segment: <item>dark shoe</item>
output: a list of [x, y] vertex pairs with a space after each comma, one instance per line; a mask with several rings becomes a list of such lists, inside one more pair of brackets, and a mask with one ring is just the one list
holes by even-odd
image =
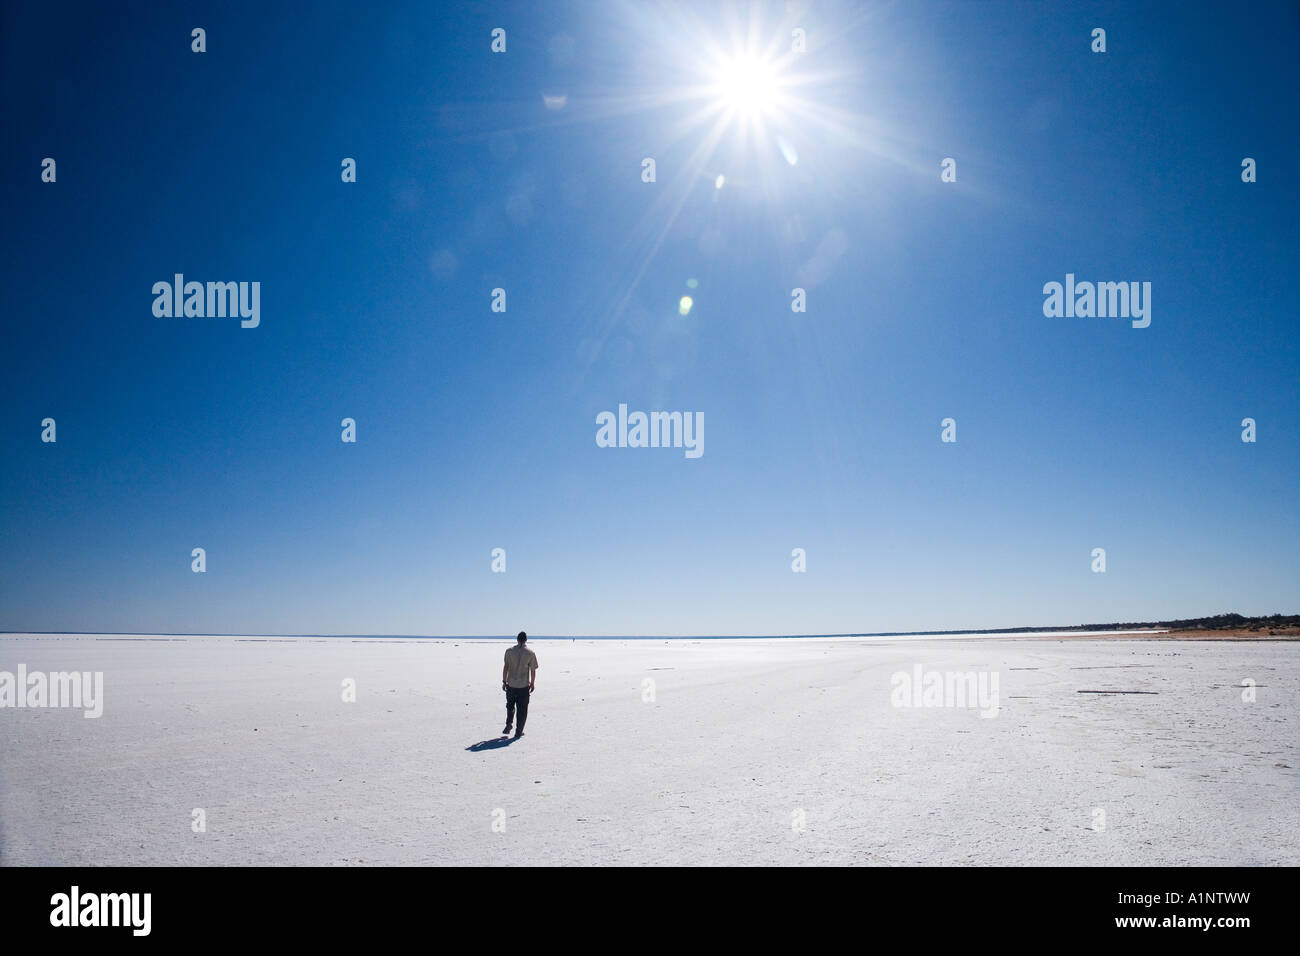
[[517, 739], [525, 735], [521, 729], [514, 734], [514, 739]]
[[504, 735], [508, 735], [511, 731], [511, 725], [507, 724], [501, 733]]

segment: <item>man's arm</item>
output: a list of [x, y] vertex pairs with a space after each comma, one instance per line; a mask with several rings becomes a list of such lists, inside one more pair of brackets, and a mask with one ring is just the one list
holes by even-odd
[[502, 679], [503, 688], [507, 686], [508, 668], [508, 661], [503, 662], [503, 666]]
[[529, 687], [530, 693], [534, 690], [537, 667], [535, 661], [530, 665], [529, 674]]

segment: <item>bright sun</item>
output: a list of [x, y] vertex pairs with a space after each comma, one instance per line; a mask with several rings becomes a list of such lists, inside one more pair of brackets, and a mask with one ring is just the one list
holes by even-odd
[[738, 115], [750, 118], [756, 118], [776, 107], [779, 94], [778, 74], [774, 63], [751, 54], [740, 54], [721, 64], [717, 73], [717, 90], [720, 101], [725, 108]]

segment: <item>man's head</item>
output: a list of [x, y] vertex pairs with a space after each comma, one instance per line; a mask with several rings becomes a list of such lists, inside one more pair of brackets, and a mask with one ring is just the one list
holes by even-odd
[[526, 632], [522, 631], [517, 634], [517, 643], [520, 645], [524, 645], [527, 640], [527, 636]]

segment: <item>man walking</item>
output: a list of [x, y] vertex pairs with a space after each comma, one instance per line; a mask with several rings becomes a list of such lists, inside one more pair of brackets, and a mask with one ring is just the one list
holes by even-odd
[[529, 697], [535, 686], [535, 675], [538, 665], [536, 654], [526, 647], [527, 635], [522, 630], [517, 637], [517, 644], [505, 651], [502, 681], [502, 685], [506, 695], [507, 720], [503, 733], [509, 735], [513, 723], [517, 706], [518, 710], [517, 730], [514, 735], [516, 739], [523, 736], [528, 709]]

